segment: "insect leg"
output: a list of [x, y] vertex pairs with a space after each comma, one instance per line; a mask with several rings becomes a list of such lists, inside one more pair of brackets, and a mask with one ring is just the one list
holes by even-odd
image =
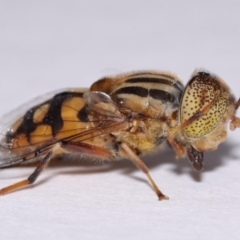
[[157, 186], [151, 176], [149, 172], [149, 170], [142, 160], [138, 157], [126, 143], [122, 143], [121, 145], [121, 149], [122, 148], [129, 159], [130, 160], [141, 170], [145, 173], [149, 180], [151, 184], [159, 199], [160, 200], [168, 200], [169, 198], [162, 193]]
[[99, 147], [85, 143], [81, 142], [73, 142], [69, 141], [67, 142], [62, 142], [61, 148], [69, 151], [81, 154], [85, 156], [89, 156], [94, 157], [100, 159], [108, 159], [112, 157], [112, 153], [109, 150]]
[[53, 157], [53, 153], [52, 151], [48, 153], [39, 164], [32, 174], [25, 180], [20, 181], [14, 184], [13, 184], [1, 189], [0, 191], [0, 195], [8, 194], [9, 193], [21, 188], [26, 187], [31, 184], [34, 183], [37, 178], [44, 169], [45, 169], [52, 158]]
[[[111, 152], [108, 150], [101, 148], [88, 144], [80, 142], [79, 143], [73, 142], [67, 142], [62, 144], [62, 148], [70, 151], [77, 152], [81, 153], [87, 156], [91, 156], [104, 159], [111, 158]], [[152, 186], [159, 198], [159, 200], [168, 199], [168, 197], [166, 196], [160, 191], [155, 183], [152, 178], [147, 167], [138, 157], [131, 149], [126, 143], [122, 143], [121, 146], [128, 158], [140, 169], [146, 174], [148, 178], [152, 185]]]

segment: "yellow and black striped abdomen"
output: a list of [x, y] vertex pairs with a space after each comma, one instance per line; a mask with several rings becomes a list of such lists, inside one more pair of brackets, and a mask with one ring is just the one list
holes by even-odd
[[87, 90], [82, 90], [81, 92], [69, 91], [58, 93], [52, 98], [32, 108], [25, 113], [25, 115], [13, 124], [6, 135], [6, 145], [13, 151], [23, 151], [31, 145], [31, 149], [38, 148], [47, 144], [56, 142], [62, 139], [65, 139], [71, 136], [78, 134], [84, 130], [88, 129], [90, 125], [87, 112], [86, 111], [85, 102], [83, 95]]

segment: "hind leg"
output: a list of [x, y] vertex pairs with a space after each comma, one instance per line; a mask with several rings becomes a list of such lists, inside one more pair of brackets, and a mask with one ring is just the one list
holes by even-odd
[[21, 188], [27, 187], [28, 185], [33, 184], [42, 171], [47, 167], [50, 161], [53, 157], [53, 153], [51, 152], [49, 152], [39, 164], [32, 174], [26, 179], [18, 182], [14, 184], [13, 184], [1, 189], [0, 191], [0, 195], [8, 194], [8, 193], [12, 192]]

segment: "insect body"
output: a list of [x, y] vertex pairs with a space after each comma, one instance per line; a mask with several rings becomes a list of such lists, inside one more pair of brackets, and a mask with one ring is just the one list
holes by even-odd
[[27, 179], [14, 184], [0, 190], [0, 195], [5, 194], [33, 183], [41, 172], [49, 163], [52, 159], [67, 155], [79, 158], [114, 161], [123, 158], [127, 158], [146, 174], [160, 200], [168, 198], [160, 191], [150, 175], [147, 167], [138, 156], [158, 151], [167, 141], [172, 146], [178, 158], [188, 155], [190, 161], [196, 170], [203, 170], [203, 152], [216, 149], [220, 143], [226, 139], [226, 122], [231, 121], [230, 126], [232, 130], [240, 126], [240, 120], [234, 116], [240, 102], [236, 102], [227, 85], [221, 80], [213, 75], [203, 72], [195, 72], [185, 89], [179, 78], [173, 74], [158, 72], [136, 72], [103, 78], [96, 82], [88, 89], [76, 89], [58, 93], [51, 98], [31, 108], [4, 131], [0, 144], [0, 150], [2, 154], [0, 168], [5, 168], [21, 164], [26, 164], [34, 161], [39, 162], [37, 168]]

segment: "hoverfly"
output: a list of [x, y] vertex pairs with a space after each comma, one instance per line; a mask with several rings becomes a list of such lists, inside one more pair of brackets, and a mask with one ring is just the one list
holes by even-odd
[[48, 165], [51, 160], [68, 155], [80, 158], [94, 159], [102, 161], [112, 161], [124, 158], [131, 160], [135, 165], [145, 173], [157, 195], [160, 200], [169, 199], [159, 189], [152, 178], [147, 167], [138, 156], [152, 153], [162, 148], [165, 143], [170, 143], [178, 159], [187, 156], [194, 169], [198, 171], [203, 170], [203, 152], [217, 149], [218, 145], [227, 138], [226, 123], [230, 120], [230, 130], [240, 127], [240, 119], [234, 115], [240, 104], [240, 100], [236, 101], [227, 85], [218, 77], [204, 71], [195, 71], [190, 80], [185, 87], [176, 75], [168, 73], [147, 71], [148, 72], [135, 72], [102, 78], [96, 82], [88, 89], [73, 89], [60, 92], [48, 99], [32, 107], [25, 112], [14, 122], [6, 127], [1, 133], [2, 137], [0, 144], [1, 160], [0, 169], [32, 162], [38, 162], [36, 169], [27, 179], [1, 189], [0, 195], [6, 194], [34, 183], [39, 175]]

